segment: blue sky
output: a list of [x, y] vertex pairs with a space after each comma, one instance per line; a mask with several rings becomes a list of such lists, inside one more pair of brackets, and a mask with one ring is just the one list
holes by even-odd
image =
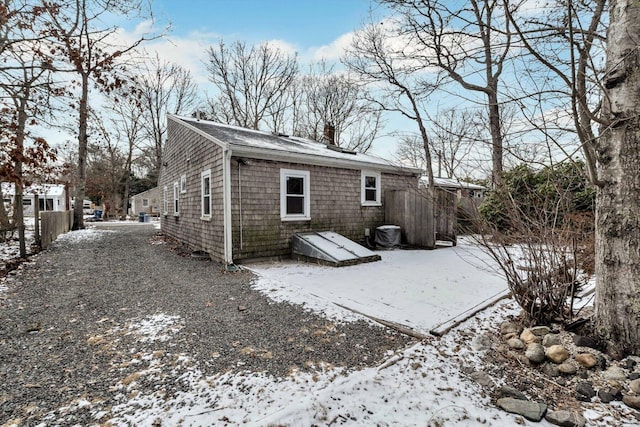
[[313, 47], [328, 45], [344, 34], [358, 29], [368, 16], [370, 7], [377, 7], [368, 0], [202, 0], [189, 0], [188, 2], [176, 0], [153, 0], [153, 9], [159, 21], [171, 21], [174, 36], [185, 36], [194, 32], [216, 34], [225, 38], [246, 40], [248, 42], [258, 42], [268, 40], [283, 40], [303, 50]]

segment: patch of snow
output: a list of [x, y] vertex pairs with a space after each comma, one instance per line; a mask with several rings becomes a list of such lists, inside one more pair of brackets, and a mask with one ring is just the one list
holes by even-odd
[[[227, 373], [207, 378], [195, 369], [181, 377], [182, 391], [165, 401], [159, 392], [147, 396], [140, 394], [122, 404], [113, 407], [110, 423], [117, 426], [135, 425], [152, 426], [156, 420], [162, 420], [163, 425], [176, 425], [181, 424], [199, 426], [221, 424], [233, 426], [246, 425], [341, 425], [418, 426], [431, 425], [454, 426], [475, 426], [479, 425], [506, 426], [514, 425], [515, 417], [493, 407], [478, 385], [461, 376], [459, 362], [474, 367], [479, 359], [464, 343], [456, 332], [443, 338], [416, 344], [391, 356], [379, 366], [352, 372], [328, 366], [319, 366], [317, 373], [295, 373], [285, 378], [277, 378], [259, 373]], [[465, 322], [461, 329], [477, 328], [514, 311], [509, 302], [502, 302], [478, 319]], [[543, 420], [538, 426], [550, 426]]]
[[400, 324], [424, 333], [456, 317], [463, 312], [488, 303], [504, 295], [507, 289], [506, 280], [497, 274], [490, 258], [476, 246], [463, 241], [456, 247], [433, 250], [404, 250], [380, 251], [381, 261], [337, 268], [306, 263], [284, 262], [251, 264], [246, 267], [259, 275], [252, 286], [276, 300], [292, 302], [340, 321], [350, 321], [362, 318], [340, 306], [371, 316]]
[[77, 242], [81, 242], [97, 240], [105, 234], [109, 233], [113, 233], [116, 231], [108, 230], [104, 230], [93, 228], [87, 228], [85, 229], [72, 231], [62, 234], [58, 237], [54, 243], [59, 245], [64, 243], [71, 244]]
[[127, 334], [133, 334], [138, 336], [140, 342], [148, 342], [157, 341], [164, 342], [168, 340], [184, 326], [179, 316], [172, 316], [164, 314], [157, 314], [140, 319], [132, 319], [129, 321]]

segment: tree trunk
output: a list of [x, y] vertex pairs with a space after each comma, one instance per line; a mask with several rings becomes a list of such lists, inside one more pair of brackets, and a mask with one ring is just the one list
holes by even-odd
[[89, 77], [87, 72], [81, 73], [82, 83], [82, 90], [79, 105], [79, 122], [78, 145], [78, 165], [75, 196], [74, 215], [74, 229], [84, 229], [84, 214], [83, 209], [84, 205], [86, 182], [86, 168], [87, 146], [88, 98], [88, 91]]
[[27, 254], [26, 249], [26, 242], [24, 218], [23, 191], [23, 165], [22, 158], [24, 154], [24, 149], [25, 131], [27, 119], [26, 104], [29, 95], [29, 91], [27, 90], [24, 97], [19, 100], [18, 109], [16, 136], [16, 150], [17, 154], [15, 162], [15, 172], [18, 178], [15, 183], [14, 225], [17, 227], [19, 239], [19, 247], [20, 257], [26, 259]]
[[604, 184], [598, 191], [596, 205], [596, 277], [595, 321], [597, 332], [609, 345], [608, 351], [611, 355], [621, 357], [627, 354], [640, 354], [640, 200], [638, 196], [640, 177], [640, 70], [640, 51], [636, 40], [640, 30], [640, 3], [632, 0], [611, 0], [610, 5], [610, 22], [607, 39], [607, 63], [604, 84], [607, 90], [603, 105], [603, 118], [612, 122], [604, 128], [599, 141], [598, 152], [598, 166], [599, 178]]
[[492, 183], [494, 188], [499, 187], [502, 181], [503, 163], [503, 144], [502, 131], [500, 117], [500, 108], [498, 103], [497, 86], [497, 80], [495, 83], [490, 85], [494, 90], [488, 94], [488, 110], [492, 149]]

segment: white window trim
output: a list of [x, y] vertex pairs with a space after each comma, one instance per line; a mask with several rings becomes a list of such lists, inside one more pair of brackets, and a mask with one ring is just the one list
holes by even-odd
[[[381, 199], [381, 173], [379, 172], [362, 170], [361, 173], [361, 206], [382, 206]], [[366, 182], [366, 177], [376, 177], [376, 201], [370, 201], [366, 200], [366, 190], [365, 186]]]
[[[200, 184], [201, 190], [200, 194], [201, 196], [200, 200], [201, 208], [201, 219], [209, 221], [212, 217], [212, 202], [211, 179], [211, 169], [207, 169], [201, 173], [201, 180]], [[208, 195], [209, 203], [208, 201], [209, 207], [209, 214], [207, 215], [204, 214], [205, 207], [204, 202], [205, 195], [204, 194], [204, 182], [207, 177], [209, 180], [209, 191]]]
[[[280, 215], [282, 221], [307, 221], [311, 219], [310, 204], [310, 171], [284, 169], [280, 169]], [[294, 177], [303, 178], [303, 182], [304, 186], [303, 190], [304, 194], [303, 195], [304, 199], [303, 203], [304, 209], [304, 214], [286, 214], [286, 177]]]
[[183, 174], [180, 179], [180, 193], [184, 194], [187, 192], [186, 187], [186, 174]]
[[180, 210], [180, 203], [179, 199], [180, 189], [179, 184], [178, 182], [174, 182], [173, 187], [173, 215], [175, 216], [179, 216]]
[[168, 196], [168, 187], [166, 186], [164, 186], [163, 191], [163, 215], [168, 215], [168, 207], [169, 203]]
[[142, 207], [149, 207], [149, 199], [147, 198], [143, 198], [142, 201]]

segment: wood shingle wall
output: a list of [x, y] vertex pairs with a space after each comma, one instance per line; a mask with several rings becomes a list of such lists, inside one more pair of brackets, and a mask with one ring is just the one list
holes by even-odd
[[[234, 259], [238, 260], [250, 258], [289, 256], [291, 235], [296, 232], [313, 231], [334, 231], [356, 241], [363, 241], [366, 228], [370, 229], [372, 235], [376, 226], [384, 225], [384, 195], [382, 202], [383, 206], [361, 206], [361, 171], [309, 165], [248, 159], [241, 165], [236, 160], [232, 161], [231, 171], [232, 177], [232, 206]], [[280, 217], [280, 169], [310, 171], [310, 181], [311, 221], [282, 221]], [[417, 186], [417, 178], [410, 175], [383, 174], [381, 175], [382, 195], [385, 189], [397, 189]]]
[[[193, 250], [203, 250], [209, 253], [213, 259], [224, 260], [223, 226], [222, 149], [204, 137], [169, 120], [168, 125], [169, 139], [166, 143], [159, 185], [160, 196], [163, 201], [159, 209], [163, 212], [161, 216], [161, 226], [164, 233], [168, 236], [186, 244]], [[211, 169], [211, 182], [212, 214], [210, 220], [201, 220], [201, 172]], [[173, 182], [180, 184], [181, 175], [186, 173], [186, 192], [179, 195], [179, 215], [174, 215], [173, 202]], [[168, 202], [168, 213], [164, 215], [164, 186], [167, 186]]]

